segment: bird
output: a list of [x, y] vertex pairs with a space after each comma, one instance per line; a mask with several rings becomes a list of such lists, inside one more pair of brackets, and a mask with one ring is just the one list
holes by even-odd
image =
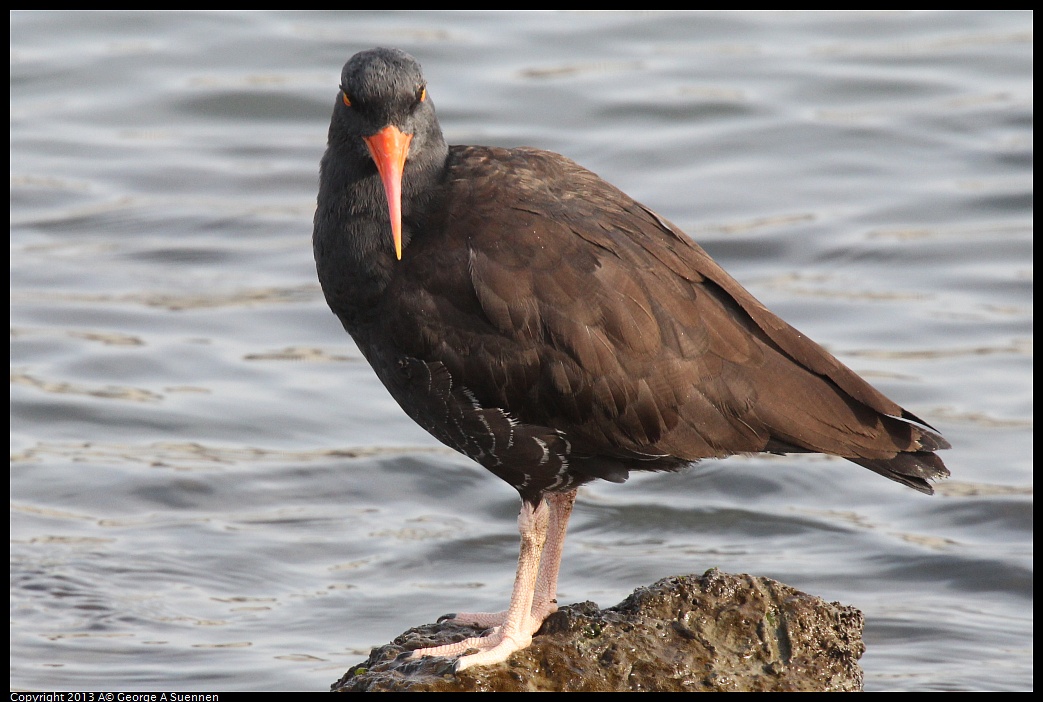
[[501, 662], [529, 645], [545, 618], [557, 610], [556, 591], [565, 533], [579, 487], [596, 479], [623, 483], [632, 471], [674, 471], [700, 460], [740, 454], [818, 453], [841, 457], [919, 492], [933, 494], [930, 481], [950, 475], [936, 451], [951, 447], [935, 428], [889, 399], [816, 343], [768, 310], [674, 224], [563, 155], [537, 149], [446, 144], [419, 61], [403, 51], [381, 47], [358, 52], [344, 64], [320, 168], [312, 242], [317, 274], [326, 301], [379, 379], [408, 416], [442, 443], [468, 457], [516, 489], [522, 501], [517, 524], [521, 543], [514, 587], [506, 611], [446, 614], [443, 619], [484, 629], [481, 635], [453, 644], [416, 649], [409, 655], [454, 657], [456, 671]]

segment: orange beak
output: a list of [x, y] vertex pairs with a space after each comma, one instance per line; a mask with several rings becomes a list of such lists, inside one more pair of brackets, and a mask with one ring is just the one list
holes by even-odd
[[364, 138], [372, 157], [376, 165], [385, 190], [391, 223], [396, 259], [401, 260], [402, 251], [401, 212], [401, 184], [404, 167], [410, 144], [413, 135], [404, 133], [394, 126], [390, 125], [375, 134]]

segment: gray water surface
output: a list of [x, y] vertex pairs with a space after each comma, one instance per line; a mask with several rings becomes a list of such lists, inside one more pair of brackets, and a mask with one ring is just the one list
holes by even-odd
[[843, 461], [814, 456], [741, 457], [705, 462], [680, 475], [638, 475], [624, 485], [596, 484], [582, 490], [566, 547], [559, 598], [613, 605], [640, 584], [712, 567], [770, 577], [866, 613], [866, 687], [870, 690], [1027, 690], [1033, 688], [1033, 363], [1033, 14], [1027, 11], [578, 13], [522, 12], [13, 12], [11, 16], [11, 689], [324, 690], [373, 646], [448, 611], [501, 609], [509, 596], [517, 553], [517, 495], [485, 470], [439, 446], [392, 402], [321, 298], [309, 243], [319, 164], [342, 64], [355, 50], [396, 45], [421, 59], [449, 142], [546, 147], [575, 159], [682, 227], [768, 306], [944, 434], [954, 446], [944, 457], [954, 476], [929, 498]]

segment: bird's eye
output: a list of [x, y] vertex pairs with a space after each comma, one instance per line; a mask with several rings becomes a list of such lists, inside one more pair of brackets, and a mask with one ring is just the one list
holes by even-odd
[[417, 102], [421, 103], [425, 101], [427, 96], [426, 87], [422, 85], [418, 88], [417, 93]]
[[341, 95], [343, 103], [349, 107], [353, 106], [347, 92], [342, 89]]

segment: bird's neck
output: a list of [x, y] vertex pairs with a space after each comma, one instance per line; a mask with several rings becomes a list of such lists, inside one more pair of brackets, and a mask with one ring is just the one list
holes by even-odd
[[[379, 176], [368, 154], [350, 144], [335, 144], [332, 140], [323, 159], [313, 239], [318, 276], [328, 303], [347, 328], [364, 325], [369, 315], [378, 313], [380, 299], [403, 263], [395, 257], [386, 196]], [[439, 132], [434, 139], [427, 137], [426, 146], [406, 163], [402, 183], [403, 260], [408, 257], [410, 241], [425, 235], [424, 224], [440, 190], [439, 186], [444, 176], [448, 150]]]

